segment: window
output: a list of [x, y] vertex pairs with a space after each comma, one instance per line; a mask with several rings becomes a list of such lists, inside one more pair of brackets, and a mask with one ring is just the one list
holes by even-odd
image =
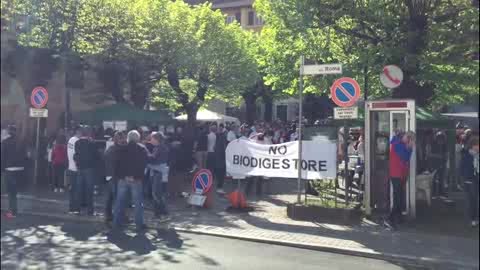
[[249, 11], [248, 16], [248, 24], [249, 26], [253, 26], [255, 21], [255, 12], [253, 11]]
[[230, 24], [236, 21], [236, 16], [234, 15], [228, 15], [226, 18], [226, 23], [229, 24]]
[[264, 25], [264, 20], [257, 15], [255, 15], [255, 25]]
[[263, 19], [258, 16], [254, 11], [249, 11], [248, 16], [248, 25], [251, 26], [260, 26], [264, 24], [264, 23]]
[[237, 12], [235, 15], [237, 22], [241, 24], [241, 12]]

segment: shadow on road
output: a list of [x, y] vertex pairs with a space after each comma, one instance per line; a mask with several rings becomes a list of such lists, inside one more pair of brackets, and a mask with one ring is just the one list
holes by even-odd
[[[67, 221], [55, 218], [49, 218], [22, 215], [15, 219], [7, 220], [2, 218], [1, 225], [1, 269], [25, 269], [35, 264], [40, 269], [103, 269], [112, 267], [116, 269], [145, 269], [147, 265], [154, 265], [168, 262], [172, 264], [182, 263], [179, 258], [186, 254], [188, 249], [196, 247], [188, 242], [190, 238], [179, 235], [174, 229], [167, 229], [149, 230], [145, 233], [134, 234], [131, 230], [127, 229], [123, 232], [114, 234], [109, 233], [103, 225], [89, 222]], [[204, 255], [190, 257], [204, 265], [215, 265], [219, 264], [213, 259]]]

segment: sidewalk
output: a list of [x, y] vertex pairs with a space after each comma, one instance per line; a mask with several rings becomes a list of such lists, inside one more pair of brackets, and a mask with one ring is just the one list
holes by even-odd
[[[250, 213], [234, 214], [223, 211], [229, 203], [223, 198], [216, 198], [214, 209], [194, 209], [186, 206], [184, 200], [178, 199], [169, 204], [172, 218], [168, 225], [178, 231], [211, 235], [292, 246], [387, 260], [404, 261], [417, 264], [435, 267], [435, 265], [450, 266], [454, 269], [478, 269], [479, 263], [479, 244], [478, 237], [474, 239], [468, 238], [437, 235], [402, 231], [396, 232], [386, 231], [382, 226], [366, 221], [354, 226], [343, 226], [310, 222], [296, 221], [287, 218], [285, 206], [288, 201], [295, 200], [295, 195], [271, 195], [263, 199], [252, 202], [256, 210]], [[92, 218], [71, 216], [66, 215], [68, 208], [68, 195], [49, 192], [40, 192], [35, 194], [27, 194], [19, 195], [19, 208], [20, 212], [103, 222], [101, 217]], [[164, 226], [155, 221], [147, 207], [146, 215], [147, 224], [151, 227]], [[97, 211], [102, 213], [103, 198], [99, 196], [95, 198]], [[6, 205], [7, 198], [2, 194], [2, 205]]]

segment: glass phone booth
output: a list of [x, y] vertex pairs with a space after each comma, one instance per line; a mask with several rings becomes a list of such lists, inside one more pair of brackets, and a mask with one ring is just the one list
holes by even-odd
[[[391, 200], [389, 200], [392, 190], [389, 184], [389, 161], [390, 141], [397, 131], [416, 131], [415, 110], [415, 100], [380, 100], [378, 101], [367, 101], [365, 104], [365, 185], [364, 206], [368, 215], [375, 213], [381, 214], [387, 212], [392, 205]], [[412, 156], [410, 162], [410, 172], [404, 188], [403, 207], [405, 213], [411, 218], [415, 218], [415, 186], [416, 164], [415, 149], [413, 149]]]

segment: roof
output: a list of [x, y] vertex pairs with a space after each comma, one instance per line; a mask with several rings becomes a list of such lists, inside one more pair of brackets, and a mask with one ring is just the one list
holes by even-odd
[[[234, 117], [228, 116], [218, 113], [204, 109], [202, 109], [197, 112], [196, 120], [198, 121], [209, 122], [234, 122], [238, 124], [241, 122], [238, 119]], [[187, 119], [187, 115], [185, 114], [183, 115], [178, 116], [174, 119], [181, 121], [186, 121]]]
[[[423, 108], [417, 106], [416, 111], [417, 129], [428, 128], [435, 128], [448, 129], [454, 127], [454, 122], [442, 115], [430, 112]], [[362, 126], [364, 125], [364, 107], [359, 106], [358, 113], [358, 119], [352, 120], [348, 120], [345, 122], [348, 122], [355, 125]], [[346, 120], [333, 120], [336, 125], [343, 125]]]
[[74, 114], [74, 119], [80, 121], [89, 122], [87, 123], [106, 121], [133, 121], [145, 123], [153, 123], [172, 122], [174, 121], [167, 111], [159, 110], [155, 111], [151, 111], [140, 109], [128, 104], [122, 103], [115, 104], [88, 111], [79, 112]]
[[478, 112], [461, 112], [457, 113], [442, 113], [443, 116], [455, 118], [478, 118]]
[[210, 2], [213, 3], [213, 8], [220, 8], [218, 9], [226, 8], [243, 7], [248, 6], [252, 6], [254, 1], [255, 0], [185, 0], [185, 2], [191, 5], [196, 5], [201, 4], [206, 2]]
[[255, 0], [214, 0], [213, 3], [213, 8], [232, 8], [239, 7], [252, 6], [254, 1]]

